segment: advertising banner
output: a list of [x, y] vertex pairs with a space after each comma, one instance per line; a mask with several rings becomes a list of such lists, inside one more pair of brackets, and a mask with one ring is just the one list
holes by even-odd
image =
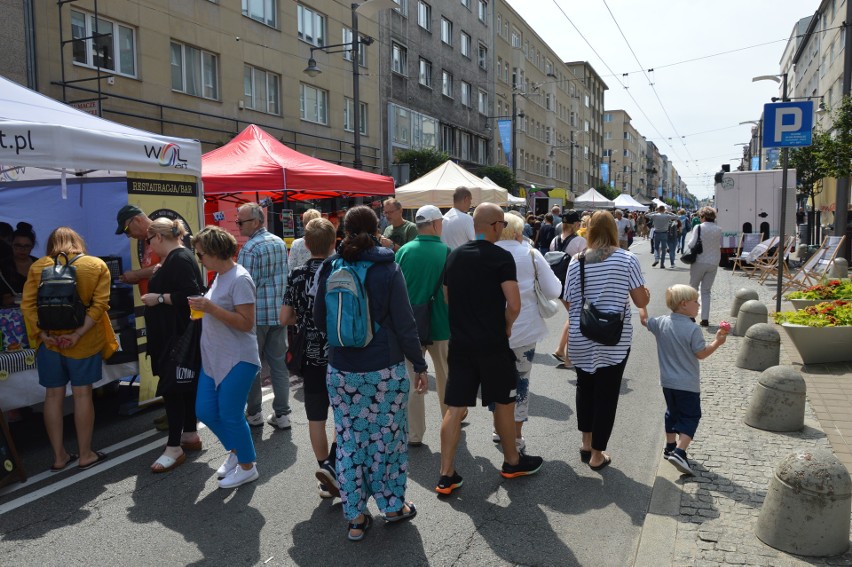
[[510, 168], [513, 168], [512, 157], [512, 119], [503, 119], [497, 121], [498, 129], [502, 145]]

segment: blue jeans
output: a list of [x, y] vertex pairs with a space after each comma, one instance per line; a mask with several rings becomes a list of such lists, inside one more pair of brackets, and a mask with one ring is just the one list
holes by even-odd
[[668, 246], [668, 250], [670, 257], [671, 265], [674, 266], [675, 262], [675, 255], [677, 246], [678, 238], [676, 235], [674, 238], [668, 238], [667, 242]]
[[660, 233], [655, 232], [654, 239], [654, 247], [655, 261], [662, 259], [664, 262], [666, 253], [667, 239], [667, 233], [664, 232]]
[[196, 410], [197, 418], [208, 426], [221, 442], [226, 450], [236, 452], [240, 464], [247, 464], [256, 461], [256, 453], [248, 424], [244, 412], [247, 395], [258, 371], [258, 366], [247, 362], [241, 362], [233, 367], [217, 388], [213, 379], [202, 369], [200, 374], [196, 402]]
[[[269, 367], [271, 383], [274, 397], [272, 406], [276, 416], [288, 415], [292, 412], [289, 403], [289, 375], [286, 364], [287, 343], [286, 338], [286, 326], [276, 325], [257, 325], [256, 330], [259, 353], [261, 360], [265, 359]], [[261, 372], [259, 370], [249, 392], [247, 414], [252, 415], [261, 412], [262, 396]]]

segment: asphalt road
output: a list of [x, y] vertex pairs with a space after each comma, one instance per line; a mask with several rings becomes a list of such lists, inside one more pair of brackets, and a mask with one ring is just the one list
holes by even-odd
[[[12, 427], [31, 480], [0, 491], [0, 564], [9, 565], [281, 565], [319, 566], [432, 565], [617, 566], [632, 565], [661, 452], [663, 400], [658, 383], [656, 352], [651, 335], [638, 324], [622, 388], [619, 411], [609, 448], [614, 464], [598, 474], [579, 462], [574, 397], [576, 374], [558, 369], [548, 355], [555, 347], [564, 317], [560, 315], [548, 321], [552, 336], [538, 344], [531, 380], [530, 420], [524, 429], [528, 453], [542, 455], [546, 462], [539, 475], [506, 481], [498, 475], [503, 456], [491, 441], [491, 417], [485, 408], [472, 409], [461, 438], [456, 464], [466, 483], [449, 497], [438, 497], [433, 490], [438, 478], [439, 447], [438, 410], [433, 387], [427, 406], [427, 430], [424, 447], [411, 449], [408, 498], [417, 504], [419, 515], [410, 523], [386, 526], [379, 520], [360, 544], [347, 541], [340, 506], [318, 498], [301, 392], [296, 383], [291, 390], [293, 429], [283, 433], [268, 426], [255, 431], [260, 481], [231, 491], [219, 490], [213, 474], [226, 453], [207, 429], [201, 432], [206, 449], [169, 474], [153, 475], [147, 469], [159, 454], [166, 436], [150, 427], [157, 408], [128, 417], [118, 415], [116, 393], [99, 400], [95, 447], [110, 449], [110, 461], [87, 472], [46, 473], [51, 459], [39, 413]], [[664, 313], [663, 291], [671, 283], [686, 283], [688, 269], [652, 269], [648, 242], [641, 240], [634, 244], [652, 290], [651, 313]], [[66, 420], [66, 435], [73, 436], [72, 421]], [[270, 411], [270, 394], [266, 395], [265, 412]]]

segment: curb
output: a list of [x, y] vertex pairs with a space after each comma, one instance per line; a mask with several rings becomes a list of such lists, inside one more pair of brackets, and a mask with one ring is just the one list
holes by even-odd
[[643, 524], [636, 556], [633, 563], [634, 567], [658, 567], [662, 565], [669, 565], [673, 564], [674, 552], [673, 544], [677, 532], [682, 490], [681, 473], [660, 456], [648, 511]]

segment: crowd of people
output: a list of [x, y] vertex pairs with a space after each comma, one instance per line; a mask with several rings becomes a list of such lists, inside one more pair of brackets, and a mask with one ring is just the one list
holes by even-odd
[[[471, 213], [472, 193], [459, 187], [446, 214], [431, 204], [418, 209], [412, 222], [404, 218], [402, 204], [390, 197], [382, 205], [382, 220], [371, 207], [357, 206], [347, 211], [339, 229], [312, 208], [302, 215], [304, 234], [288, 251], [284, 242], [266, 229], [266, 209], [254, 202], [237, 208], [236, 224], [247, 241], [238, 251], [237, 238], [219, 226], [207, 226], [190, 238], [181, 220], [150, 218], [131, 204], [117, 212], [117, 233], [146, 242], [142, 268], [121, 274], [122, 281], [139, 285], [148, 333], [148, 353], [165, 405], [169, 439], [150, 471], [165, 474], [184, 463], [188, 452], [202, 449], [196, 421], [204, 421], [228, 454], [216, 473], [220, 488], [235, 488], [260, 478], [250, 427], [290, 428], [289, 373], [303, 378], [305, 408], [320, 497], [341, 499], [349, 540], [361, 541], [373, 523], [367, 504], [371, 497], [387, 523], [413, 519], [418, 508], [405, 498], [410, 450], [422, 445], [428, 423], [440, 423], [440, 462], [435, 491], [448, 496], [465, 482], [454, 462], [462, 424], [478, 400], [493, 413], [493, 440], [503, 449], [502, 477], [510, 479], [538, 473], [544, 460], [529, 453], [522, 429], [528, 420], [536, 344], [549, 335], [542, 303], [556, 302], [567, 315], [554, 357], [561, 368], [577, 372], [576, 405], [581, 461], [597, 472], [613, 463], [606, 447], [615, 422], [621, 382], [634, 337], [630, 303], [639, 309], [640, 320], [657, 338], [665, 401], [665, 457], [683, 473], [691, 473], [686, 452], [700, 419], [698, 362], [725, 342], [723, 329], [708, 347], [695, 321], [700, 307], [700, 325], [708, 326], [710, 291], [719, 261], [721, 232], [715, 225], [715, 210], [704, 207], [692, 219], [685, 211], [644, 213], [562, 211], [556, 206], [540, 220], [482, 202]], [[45, 258], [28, 257], [36, 236], [23, 222], [12, 237], [12, 276], [23, 273], [22, 307], [37, 355], [40, 381], [47, 389], [45, 419], [54, 455], [52, 470], [62, 470], [74, 461], [84, 470], [108, 457], [91, 448], [92, 426], [91, 384], [100, 379], [100, 360], [116, 347], [107, 316], [110, 275], [101, 259], [85, 255], [85, 243], [71, 228], [59, 227], [49, 236]], [[80, 296], [86, 308], [86, 320], [78, 329], [40, 330], [36, 295], [42, 270], [55, 263], [59, 252], [77, 267]], [[651, 295], [631, 245], [635, 235], [650, 239], [657, 266], [679, 251], [701, 249], [690, 269], [690, 286], [673, 286], [665, 294], [672, 315], [650, 318], [647, 309]], [[78, 453], [68, 452], [63, 444], [61, 404], [68, 381], [74, 393]], [[175, 372], [174, 351], [187, 336], [195, 337], [200, 358], [198, 375]], [[273, 394], [272, 413], [263, 415], [261, 405], [261, 361], [268, 365]], [[589, 328], [588, 311], [615, 322], [606, 341]], [[428, 352], [437, 391], [433, 420], [427, 419]], [[207, 288], [198, 263], [215, 276]], [[326, 428], [330, 409], [335, 424], [332, 438]]]

